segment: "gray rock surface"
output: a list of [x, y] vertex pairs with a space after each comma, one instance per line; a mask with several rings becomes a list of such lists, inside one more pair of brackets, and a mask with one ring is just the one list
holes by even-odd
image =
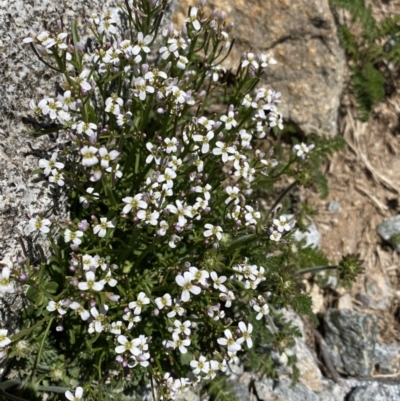
[[395, 374], [399, 373], [400, 369], [400, 344], [384, 344], [376, 343], [374, 353], [374, 364], [377, 371], [381, 374]]
[[374, 350], [378, 328], [377, 319], [374, 315], [347, 310], [328, 309], [324, 318], [325, 340], [329, 347], [330, 355], [333, 363], [338, 372], [355, 377], [362, 376], [369, 376], [373, 367], [374, 361]]
[[332, 213], [338, 213], [341, 207], [340, 203], [336, 201], [330, 201], [327, 206], [327, 210]]
[[[279, 106], [285, 118], [290, 120], [300, 127], [305, 133], [318, 132], [334, 135], [338, 134], [338, 112], [345, 74], [345, 56], [339, 45], [335, 23], [327, 0], [207, 0], [208, 8], [212, 10], [217, 8], [226, 12], [229, 20], [234, 22], [233, 36], [237, 39], [230, 58], [226, 67], [236, 70], [242, 52], [270, 52], [279, 63], [270, 67], [263, 78], [265, 84], [282, 93], [282, 102]], [[188, 4], [196, 4], [191, 0], [180, 0], [181, 15], [177, 20], [182, 21], [186, 14]]]
[[377, 230], [378, 234], [386, 241], [391, 242], [393, 247], [399, 252], [400, 252], [400, 241], [396, 242], [398, 243], [393, 244], [391, 240], [392, 236], [400, 234], [400, 215], [399, 215], [392, 217], [384, 221], [380, 224], [378, 225]]
[[400, 385], [392, 384], [387, 384], [376, 382], [365, 382], [354, 389], [348, 398], [348, 401], [398, 401], [400, 398]]
[[365, 293], [363, 294], [368, 300], [368, 307], [372, 309], [379, 310], [385, 310], [389, 307], [392, 300], [392, 290], [389, 278], [384, 276], [380, 273], [371, 273], [366, 275], [364, 283]]

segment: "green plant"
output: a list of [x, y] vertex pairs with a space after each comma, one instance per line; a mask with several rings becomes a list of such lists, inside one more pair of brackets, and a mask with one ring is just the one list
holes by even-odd
[[[311, 251], [306, 259], [291, 251], [291, 235], [297, 222], [280, 215], [279, 202], [297, 185], [313, 186], [320, 175], [319, 164], [338, 145], [336, 140], [316, 137], [313, 145], [294, 141], [290, 147], [280, 142], [282, 119], [277, 107], [280, 94], [258, 86], [263, 69], [275, 61], [269, 55], [245, 53], [231, 84], [224, 80], [225, 70], [220, 64], [228, 57], [232, 44], [223, 14], [204, 15], [203, 3], [191, 9], [181, 32], [172, 28], [164, 33], [161, 49], [152, 48], [167, 1], [117, 2], [119, 9], [88, 20], [95, 42], [93, 52], [83, 49], [76, 22], [68, 29], [59, 23], [49, 31], [33, 32], [25, 40], [46, 65], [60, 74], [62, 91], [56, 97], [29, 102], [37, 118], [59, 123], [59, 151], [40, 161], [37, 173], [54, 187], [67, 187], [70, 197], [70, 216], [62, 219], [51, 210], [37, 211], [26, 222], [32, 241], [43, 235], [52, 246], [49, 258], [39, 245], [37, 256], [25, 248], [18, 263], [3, 267], [0, 278], [0, 294], [26, 291], [27, 304], [22, 313], [22, 331], [8, 338], [7, 330], [0, 331], [0, 350], [10, 358], [9, 380], [0, 384], [1, 396], [14, 401], [28, 393], [31, 400], [46, 391], [49, 400], [59, 400], [62, 392], [70, 400], [125, 400], [136, 394], [139, 386], [148, 385], [155, 398], [170, 400], [199, 382], [214, 379], [240, 356], [251, 366], [252, 361], [266, 373], [271, 373], [271, 362], [258, 362], [253, 353], [246, 361], [246, 352], [267, 342], [277, 355], [285, 355], [298, 331], [283, 320], [279, 309], [290, 305], [300, 313], [311, 313], [310, 298], [303, 292], [299, 271], [306, 262], [312, 263]], [[218, 380], [209, 387], [217, 399], [230, 399]], [[150, 53], [161, 53], [161, 61], [155, 66], [148, 62]], [[297, 378], [294, 354], [284, 359]], [[268, 200], [270, 207], [261, 208], [255, 193]], [[275, 189], [276, 184], [287, 186], [278, 196]], [[258, 148], [268, 139], [270, 144], [263, 152]]]
[[382, 101], [385, 96], [385, 86], [390, 78], [389, 69], [382, 70], [383, 64], [397, 67], [400, 63], [400, 24], [400, 16], [396, 15], [377, 22], [372, 13], [371, 6], [366, 6], [365, 0], [329, 0], [334, 10], [341, 9], [347, 10], [351, 15], [352, 19], [350, 24], [338, 23], [338, 33], [341, 45], [346, 52], [350, 65], [351, 70], [350, 85], [357, 102], [359, 120], [367, 121], [374, 105]]

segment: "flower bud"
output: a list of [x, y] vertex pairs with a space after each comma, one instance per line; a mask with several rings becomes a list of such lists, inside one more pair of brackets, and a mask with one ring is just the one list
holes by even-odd
[[148, 72], [149, 68], [149, 65], [147, 64], [142, 64], [141, 67], [142, 75], [144, 75]]
[[83, 220], [78, 223], [78, 227], [81, 231], [85, 231], [89, 228], [89, 224], [85, 218], [84, 220]]

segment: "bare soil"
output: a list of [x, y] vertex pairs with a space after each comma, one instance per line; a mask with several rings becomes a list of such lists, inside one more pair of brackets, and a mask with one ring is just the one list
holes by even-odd
[[[302, 198], [317, 206], [318, 214], [314, 220], [321, 235], [321, 248], [332, 262], [338, 262], [344, 254], [359, 253], [364, 261], [365, 273], [361, 275], [351, 289], [323, 290], [315, 286], [309, 286], [309, 290], [316, 304], [317, 311], [322, 316], [328, 307], [350, 308], [360, 311], [373, 313], [379, 317], [380, 334], [378, 340], [385, 343], [400, 342], [400, 258], [398, 253], [380, 238], [376, 231], [377, 225], [387, 218], [400, 214], [400, 86], [399, 71], [391, 69], [390, 92], [384, 102], [375, 107], [369, 121], [365, 124], [357, 120], [357, 112], [353, 96], [349, 92], [343, 95], [340, 126], [341, 133], [347, 144], [346, 152], [335, 155], [328, 161], [326, 174], [329, 182], [330, 194], [326, 200], [322, 200], [316, 195], [305, 191], [301, 194]], [[374, 0], [369, 2], [377, 20], [400, 13], [400, 0]], [[382, 296], [390, 299], [386, 308], [379, 310], [371, 309], [362, 301], [368, 285], [375, 285], [383, 291]], [[340, 210], [336, 213], [329, 212], [326, 207], [330, 201], [340, 202]]]

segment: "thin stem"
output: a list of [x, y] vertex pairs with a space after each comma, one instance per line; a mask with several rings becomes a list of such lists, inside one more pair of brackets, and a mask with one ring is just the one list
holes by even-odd
[[265, 219], [265, 221], [268, 221], [269, 217], [273, 211], [283, 198], [297, 185], [297, 181], [295, 181], [287, 187], [278, 197], [274, 203], [271, 207]]
[[296, 273], [297, 275], [301, 275], [309, 273], [313, 273], [326, 270], [333, 270], [338, 269], [338, 266], [336, 265], [328, 265], [326, 266], [317, 266], [301, 270]]

